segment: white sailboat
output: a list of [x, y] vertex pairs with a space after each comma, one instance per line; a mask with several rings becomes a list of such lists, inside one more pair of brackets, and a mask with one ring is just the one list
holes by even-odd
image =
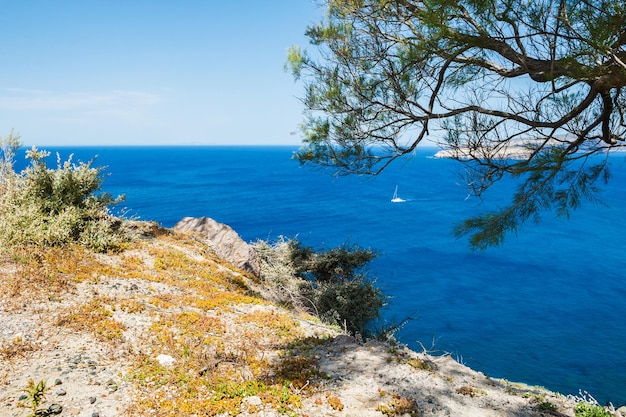
[[395, 191], [391, 200], [391, 202], [395, 203], [399, 203], [407, 201], [403, 199], [399, 197], [398, 196], [398, 186], [396, 185]]

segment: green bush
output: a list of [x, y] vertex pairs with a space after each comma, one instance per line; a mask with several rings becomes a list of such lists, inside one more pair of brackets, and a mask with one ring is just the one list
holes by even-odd
[[543, 401], [545, 402], [542, 402], [536, 406], [536, 409], [542, 411], [555, 412], [558, 410], [558, 406], [555, 404], [548, 401]]
[[604, 407], [597, 405], [593, 405], [589, 403], [585, 402], [579, 402], [575, 407], [574, 411], [576, 417], [610, 417], [613, 415], [607, 411]]
[[379, 316], [380, 309], [384, 306], [386, 299], [383, 293], [361, 270], [366, 264], [376, 256], [374, 251], [346, 245], [326, 251], [316, 251], [309, 247], [304, 246], [296, 240], [281, 240], [273, 246], [264, 241], [256, 242], [255, 247], [261, 261], [261, 275], [273, 298], [299, 309], [303, 309], [324, 321], [345, 328], [349, 333], [370, 336], [369, 324]]
[[361, 271], [367, 264], [377, 256], [376, 252], [370, 249], [364, 249], [354, 245], [344, 244], [326, 251], [315, 251], [311, 248], [303, 246], [300, 242], [292, 241], [291, 248], [291, 260], [297, 275], [305, 279], [307, 284], [302, 286], [302, 292], [306, 299], [310, 300], [320, 318], [329, 323], [338, 325], [346, 329], [350, 333], [371, 336], [371, 332], [368, 327], [371, 322], [379, 317], [380, 309], [384, 306], [386, 298], [380, 289]]
[[371, 332], [368, 326], [371, 322], [379, 317], [380, 309], [384, 306], [386, 298], [380, 289], [375, 286], [373, 282], [365, 277], [360, 276], [341, 282], [332, 282], [312, 283], [304, 292], [315, 306], [317, 313], [323, 321], [340, 326], [345, 329], [351, 334], [359, 334], [365, 336], [372, 336]]
[[376, 257], [375, 251], [345, 244], [327, 251], [315, 252], [312, 248], [303, 246], [299, 241], [292, 241], [291, 259], [297, 275], [312, 281], [323, 282], [333, 282], [338, 283], [353, 280], [357, 274], [357, 272]]
[[[34, 147], [25, 154], [31, 163], [25, 170], [18, 174], [13, 171], [11, 151], [4, 151], [0, 171], [2, 175], [0, 193], [0, 241], [6, 246], [25, 244], [60, 246], [72, 243], [78, 243], [98, 251], [117, 250], [126, 239], [120, 228], [123, 222], [109, 213], [108, 207], [122, 200], [100, 191], [103, 180], [102, 175], [103, 168], [92, 168], [93, 162], [74, 164], [71, 157], [63, 163], [57, 153], [57, 169], [48, 169], [45, 160], [50, 154]], [[13, 151], [17, 149], [17, 144], [14, 140], [11, 145]], [[0, 141], [4, 145], [6, 140]]]

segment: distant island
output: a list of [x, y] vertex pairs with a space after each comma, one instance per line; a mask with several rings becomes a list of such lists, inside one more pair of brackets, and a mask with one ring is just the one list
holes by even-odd
[[527, 144], [522, 144], [518, 145], [510, 145], [496, 149], [478, 148], [472, 149], [468, 148], [448, 149], [441, 149], [434, 154], [434, 158], [445, 158], [466, 160], [476, 158], [481, 158], [487, 156], [494, 159], [511, 159], [520, 160], [528, 158], [531, 154], [531, 150]]
[[[457, 148], [447, 147], [440, 148], [434, 155], [435, 158], [446, 158], [463, 160], [474, 159], [487, 159], [486, 157], [493, 159], [504, 159], [521, 160], [529, 158], [536, 148], [540, 146], [544, 148], [564, 146], [562, 141], [556, 140], [549, 141], [545, 144], [541, 141], [524, 140], [513, 143], [502, 144], [501, 146], [485, 147], [477, 146], [472, 148], [466, 147]], [[612, 149], [607, 146], [602, 150], [608, 152], [609, 150], [614, 151], [626, 152], [626, 149]], [[596, 148], [603, 148], [601, 145]]]

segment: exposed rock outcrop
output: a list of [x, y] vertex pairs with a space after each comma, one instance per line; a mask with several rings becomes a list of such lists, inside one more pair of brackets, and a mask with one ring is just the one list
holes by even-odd
[[258, 257], [256, 253], [230, 226], [216, 221], [208, 217], [202, 217], [198, 218], [190, 217], [185, 217], [176, 224], [173, 229], [179, 231], [188, 231], [200, 233], [209, 240], [211, 248], [217, 256], [229, 262], [233, 265], [256, 276], [260, 276], [260, 265]]

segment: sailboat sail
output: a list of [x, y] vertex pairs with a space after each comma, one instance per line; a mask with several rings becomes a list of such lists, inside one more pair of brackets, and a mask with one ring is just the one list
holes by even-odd
[[398, 197], [398, 186], [396, 185], [395, 191], [391, 200], [391, 202], [397, 203], [401, 202], [405, 202], [407, 200], [401, 199], [403, 198]]

